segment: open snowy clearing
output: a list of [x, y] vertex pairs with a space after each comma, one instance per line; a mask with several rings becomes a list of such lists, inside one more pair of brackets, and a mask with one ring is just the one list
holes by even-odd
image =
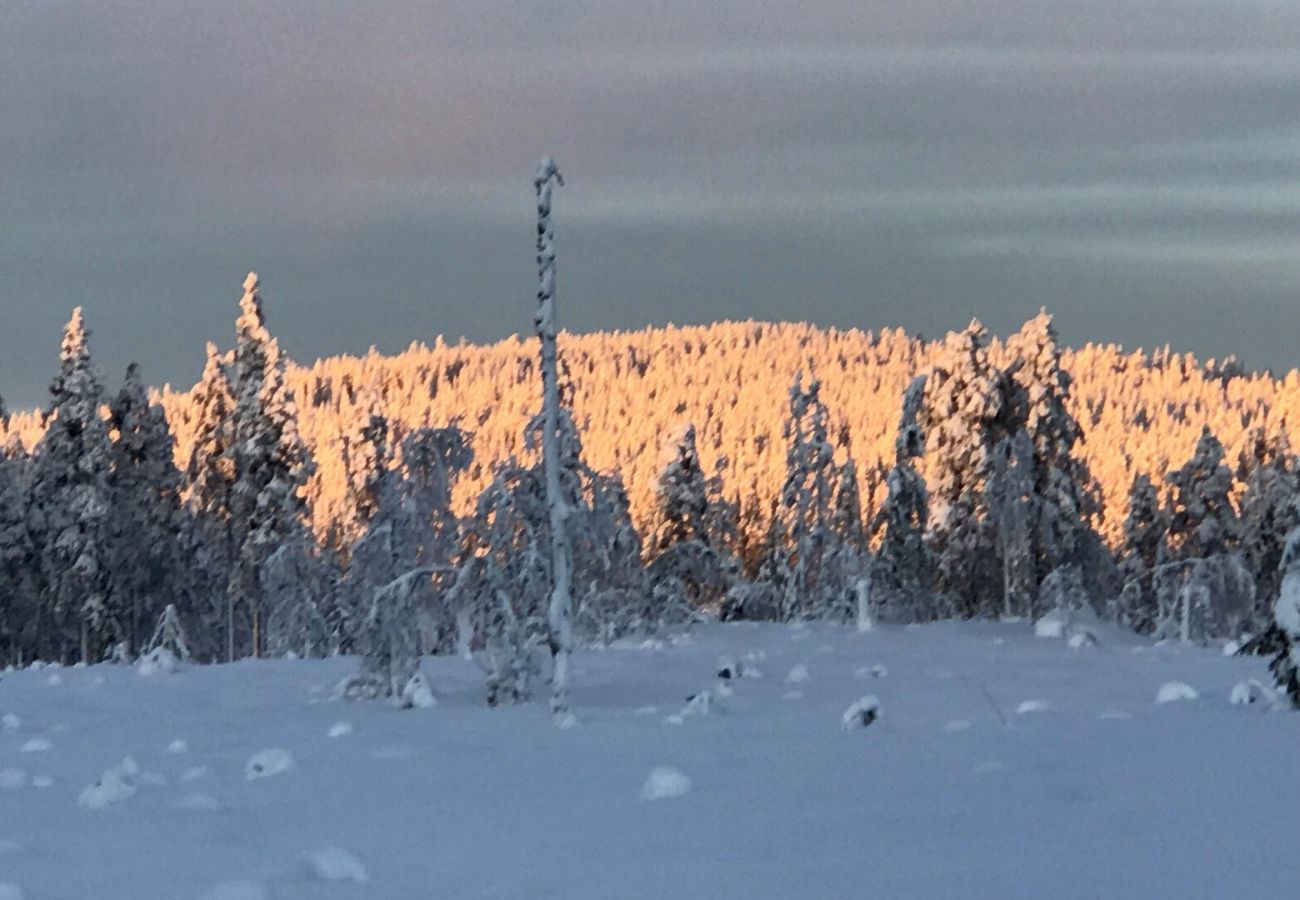
[[489, 710], [478, 670], [458, 658], [423, 661], [438, 694], [435, 708], [408, 710], [332, 699], [332, 686], [355, 669], [355, 661], [254, 661], [143, 676], [115, 666], [4, 673], [0, 689], [0, 897], [51, 900], [166, 898], [383, 898], [1202, 897], [1291, 895], [1300, 879], [1295, 843], [1300, 771], [1292, 759], [1300, 717], [1229, 699], [1239, 682], [1267, 678], [1264, 662], [1103, 632], [1098, 645], [1072, 649], [1062, 640], [1035, 638], [1029, 623], [945, 623], [862, 633], [821, 626], [715, 625], [698, 628], [679, 643], [579, 652], [573, 675], [578, 728], [555, 729], [543, 704]]

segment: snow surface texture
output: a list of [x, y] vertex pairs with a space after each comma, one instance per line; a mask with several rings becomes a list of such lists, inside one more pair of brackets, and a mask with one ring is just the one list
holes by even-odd
[[[1152, 643], [1102, 627], [1097, 645], [1081, 654], [1059, 640], [1036, 640], [1030, 623], [945, 622], [911, 628], [878, 625], [871, 634], [811, 624], [809, 643], [781, 626], [712, 625], [656, 650], [576, 653], [573, 692], [578, 728], [555, 730], [544, 702], [488, 710], [478, 667], [457, 658], [426, 658], [422, 665], [439, 695], [436, 709], [417, 715], [383, 704], [319, 700], [357, 667], [354, 658], [187, 667], [176, 677], [141, 678], [124, 665], [61, 669], [62, 687], [44, 686], [51, 669], [4, 673], [0, 709], [21, 719], [21, 727], [0, 733], [0, 772], [21, 772], [0, 795], [0, 881], [21, 887], [28, 900], [277, 900], [449, 898], [745, 898], [1183, 898], [1292, 896], [1300, 875], [1293, 828], [1300, 766], [1273, 765], [1265, 791], [1251, 760], [1282, 760], [1295, 744], [1296, 715], [1229, 701], [1237, 683], [1271, 683], [1264, 658], [1223, 658], [1216, 649]], [[747, 661], [752, 653], [774, 678], [730, 680], [735, 694], [676, 728], [663, 724], [692, 695], [716, 686], [719, 656]], [[114, 776], [138, 790], [105, 810], [82, 807], [77, 796], [129, 757], [139, 764]], [[338, 848], [362, 863], [369, 882], [322, 882], [309, 860], [324, 848]], [[661, 764], [689, 773], [694, 789], [670, 800], [642, 802], [639, 789]], [[245, 763], [262, 748], [285, 748], [297, 764], [273, 778], [245, 781]], [[840, 713], [869, 691], [887, 713], [864, 730], [840, 731]], [[1197, 686], [1199, 701], [1153, 705], [1161, 686], [1174, 680]], [[785, 701], [784, 674], [801, 662], [813, 671], [800, 702]], [[1047, 701], [1051, 712], [1016, 715], [1026, 699]], [[44, 737], [54, 746], [38, 754], [21, 754], [23, 744]], [[345, 739], [327, 736], [341, 718], [356, 726]], [[52, 776], [52, 787], [36, 790], [35, 776]], [[165, 776], [166, 786], [148, 786], [147, 773]], [[834, 653], [808, 656], [821, 643]], [[167, 752], [180, 739], [189, 752]]]

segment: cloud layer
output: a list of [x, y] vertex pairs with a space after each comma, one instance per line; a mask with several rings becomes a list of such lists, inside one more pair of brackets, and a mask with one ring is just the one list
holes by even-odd
[[206, 339], [228, 342], [242, 274], [255, 267], [263, 276], [272, 326], [296, 357], [393, 348], [438, 334], [491, 340], [527, 326], [531, 312], [531, 170], [542, 153], [556, 155], [570, 183], [557, 197], [561, 320], [580, 330], [741, 317], [808, 319], [835, 326], [899, 325], [935, 334], [977, 316], [1001, 330], [1047, 304], [1067, 339], [1159, 343], [1281, 368], [1295, 364], [1286, 322], [1300, 287], [1300, 6], [1269, 0], [1050, 0], [729, 2], [597, 0], [334, 3], [293, 0], [191, 5], [152, 0], [17, 0], [0, 11], [0, 389], [13, 405], [37, 403], [53, 369], [58, 329], [73, 305], [84, 304], [109, 381], [137, 357], [151, 380], [187, 383], [197, 375]]

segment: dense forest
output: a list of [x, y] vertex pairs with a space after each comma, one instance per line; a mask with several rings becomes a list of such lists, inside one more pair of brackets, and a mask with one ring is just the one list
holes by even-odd
[[[1279, 587], [1286, 534], [1300, 518], [1292, 429], [1300, 428], [1300, 374], [1245, 373], [1233, 360], [1205, 363], [1172, 351], [1127, 352], [1113, 345], [1063, 349], [1046, 312], [1001, 341], [975, 323], [936, 342], [888, 329], [878, 333], [752, 322], [559, 337], [565, 485], [579, 514], [574, 558], [578, 618], [587, 639], [607, 639], [707, 612], [732, 617], [919, 620], [952, 615], [1098, 615], [1148, 632], [1199, 640], [1265, 631]], [[375, 594], [401, 580], [425, 651], [480, 644], [508, 627], [526, 632], [546, 594], [545, 530], [536, 433], [541, 390], [536, 340], [512, 339], [493, 345], [414, 345], [401, 355], [330, 358], [302, 368], [285, 359], [267, 327], [259, 281], [250, 275], [240, 307], [234, 350], [210, 346], [203, 379], [191, 390], [148, 391], [134, 365], [117, 393], [107, 392], [93, 363], [80, 310], [68, 325], [48, 408], [2, 416], [0, 476], [0, 651], [9, 662], [139, 654], [169, 603], [201, 658], [348, 652], [374, 627]]]

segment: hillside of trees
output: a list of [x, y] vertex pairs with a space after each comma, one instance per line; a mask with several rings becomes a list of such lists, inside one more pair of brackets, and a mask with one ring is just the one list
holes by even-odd
[[[917, 620], [950, 615], [1098, 615], [1188, 639], [1263, 631], [1279, 588], [1286, 533], [1298, 518], [1293, 429], [1300, 428], [1300, 372], [1276, 377], [1168, 351], [1126, 352], [1115, 345], [1060, 348], [1046, 312], [1000, 340], [975, 323], [936, 342], [888, 329], [878, 333], [752, 322], [559, 337], [564, 469], [578, 522], [574, 566], [586, 637], [604, 639], [708, 610], [726, 616]], [[303, 367], [285, 360], [267, 326], [259, 282], [251, 275], [240, 305], [234, 350], [211, 346], [203, 379], [191, 390], [148, 391], [134, 365], [119, 392], [107, 391], [93, 362], [80, 309], [68, 325], [47, 409], [1, 416], [0, 495], [0, 656], [10, 662], [139, 653], [168, 603], [176, 606], [199, 656], [216, 659], [271, 652], [347, 652], [361, 642], [377, 591], [410, 572], [423, 573], [403, 587], [427, 650], [444, 650], [510, 628], [527, 630], [551, 573], [528, 549], [543, 544], [535, 419], [541, 393], [536, 339], [510, 339], [490, 346], [418, 344], [395, 356], [334, 357]], [[492, 612], [504, 589], [519, 609]]]

